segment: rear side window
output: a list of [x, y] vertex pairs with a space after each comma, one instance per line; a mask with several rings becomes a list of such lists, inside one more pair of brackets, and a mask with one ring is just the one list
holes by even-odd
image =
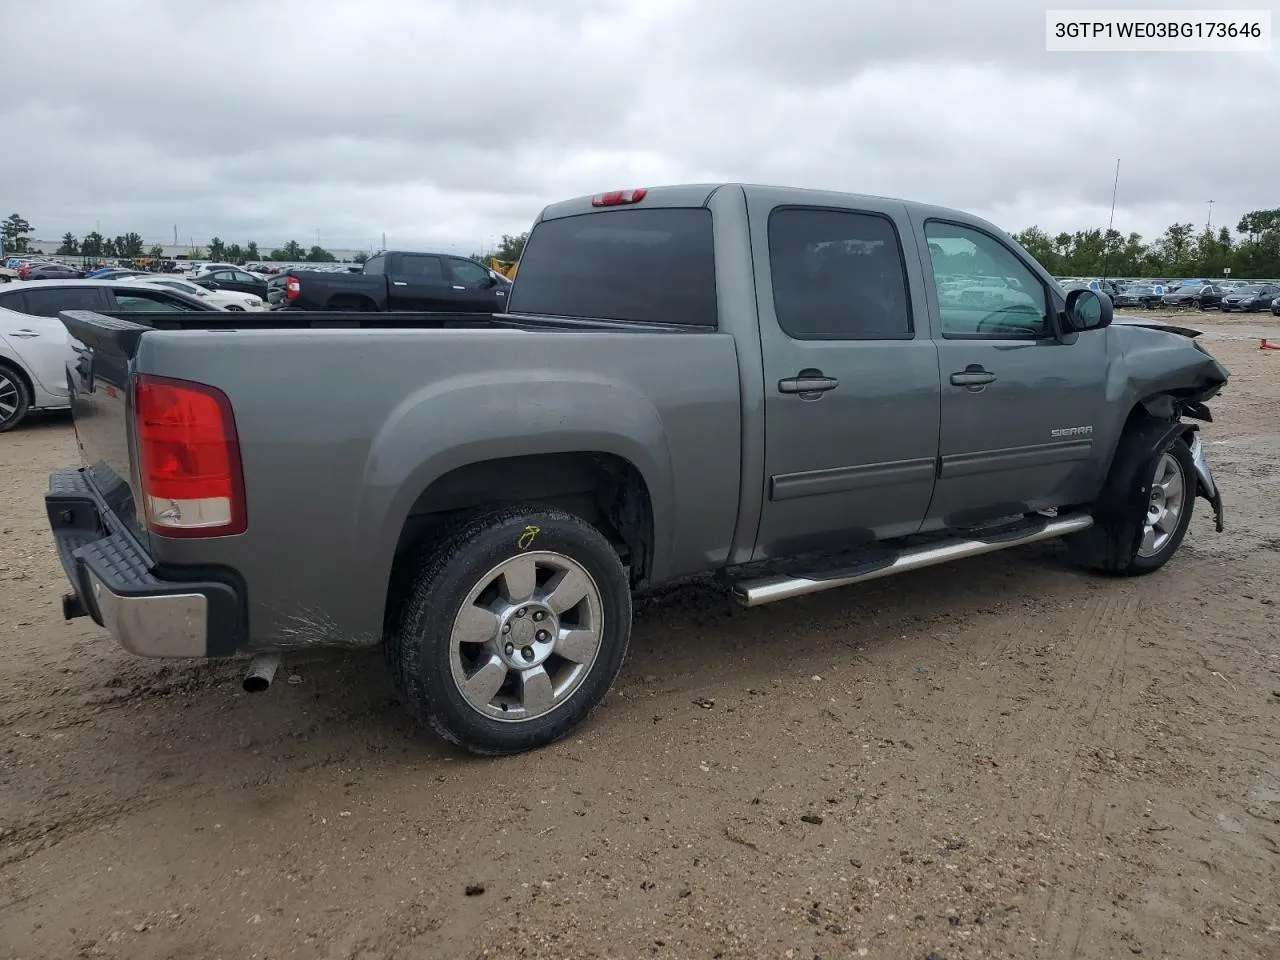
[[440, 259], [433, 256], [409, 255], [401, 255], [397, 263], [396, 274], [413, 280], [424, 281], [443, 281], [444, 276]]
[[61, 287], [52, 289], [30, 289], [25, 291], [25, 312], [32, 315], [56, 318], [61, 310], [102, 310], [103, 303], [98, 288]]
[[543, 221], [535, 227], [521, 258], [509, 308], [515, 313], [712, 327], [718, 325], [711, 211], [701, 208], [632, 209], [594, 213]]
[[190, 312], [197, 309], [184, 301], [174, 297], [170, 297], [160, 292], [114, 291], [116, 310], [122, 312]]
[[828, 209], [780, 208], [771, 213], [768, 223], [769, 254], [775, 312], [781, 329], [791, 338], [803, 340], [880, 340], [911, 339], [913, 334], [903, 257], [894, 225], [887, 218], [875, 214]]

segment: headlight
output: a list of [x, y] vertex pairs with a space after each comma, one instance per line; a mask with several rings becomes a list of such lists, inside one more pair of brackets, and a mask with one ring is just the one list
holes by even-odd
[[261, 306], [261, 300], [256, 297], [249, 297], [247, 303], [251, 306]]

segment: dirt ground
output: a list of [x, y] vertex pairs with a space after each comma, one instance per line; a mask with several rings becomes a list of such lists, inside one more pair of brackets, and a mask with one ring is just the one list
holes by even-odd
[[1227, 502], [1228, 532], [1215, 534], [1202, 501], [1182, 553], [1160, 574], [1140, 580], [1106, 580], [1070, 569], [1058, 544], [1040, 545], [745, 612], [708, 587], [685, 587], [639, 604], [633, 653], [606, 705], [569, 741], [534, 754], [494, 761], [471, 760], [412, 730], [376, 655], [287, 661], [271, 691], [253, 697], [240, 691], [243, 665], [134, 660], [87, 620], [61, 621], [63, 583], [40, 503], [48, 469], [77, 460], [69, 421], [51, 417], [0, 438], [0, 958], [597, 958], [959, 958], [1280, 957], [1280, 354], [1258, 350], [1258, 336], [1280, 337], [1280, 320], [1197, 320], [1208, 345], [1234, 374], [1204, 435]]

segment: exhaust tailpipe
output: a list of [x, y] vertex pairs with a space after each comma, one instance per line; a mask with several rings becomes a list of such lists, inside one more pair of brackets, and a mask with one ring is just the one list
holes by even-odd
[[263, 692], [270, 688], [275, 674], [281, 662], [281, 655], [277, 653], [257, 655], [252, 661], [243, 682], [243, 689], [249, 693]]

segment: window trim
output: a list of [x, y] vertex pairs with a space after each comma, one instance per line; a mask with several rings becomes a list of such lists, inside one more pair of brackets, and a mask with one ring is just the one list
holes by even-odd
[[[765, 223], [765, 254], [769, 269], [769, 279], [775, 326], [789, 340], [801, 343], [885, 343], [910, 342], [917, 339], [916, 314], [905, 250], [901, 233], [896, 222], [889, 213], [858, 208], [813, 204], [778, 204], [771, 209]], [[784, 328], [778, 314], [770, 232], [774, 215], [781, 211], [800, 211], [851, 214], [877, 218], [887, 222], [894, 237], [900, 257], [907, 316], [907, 335], [888, 338], [806, 338], [793, 336]]]
[[[929, 217], [924, 220], [921, 230], [925, 245], [923, 253], [928, 259], [928, 280], [931, 286], [938, 313], [939, 333], [944, 340], [971, 341], [975, 340], [992, 341], [1010, 340], [1023, 342], [1055, 341], [1059, 339], [1055, 317], [1053, 292], [1038, 271], [1032, 268], [1023, 257], [997, 236], [977, 225], [943, 217]], [[964, 333], [946, 333], [936, 275], [929, 246], [928, 226], [933, 223], [943, 224], [968, 230], [986, 237], [1004, 249], [1031, 274], [1041, 288], [1044, 298], [1046, 331], [1041, 334], [1016, 335], [1012, 334]]]
[[[19, 312], [27, 316], [47, 317], [46, 315], [34, 312], [28, 301], [28, 297], [33, 294], [48, 293], [54, 293], [58, 290], [67, 288], [45, 288], [41, 290], [22, 290], [20, 297], [23, 308]], [[110, 303], [110, 299], [104, 298], [102, 287], [87, 285], [87, 289], [93, 293], [97, 301], [97, 305], [87, 308], [97, 312], [108, 308], [104, 305]], [[67, 309], [87, 309], [82, 306], [75, 307], [59, 307], [57, 312]], [[79, 288], [71, 288], [78, 292]]]

